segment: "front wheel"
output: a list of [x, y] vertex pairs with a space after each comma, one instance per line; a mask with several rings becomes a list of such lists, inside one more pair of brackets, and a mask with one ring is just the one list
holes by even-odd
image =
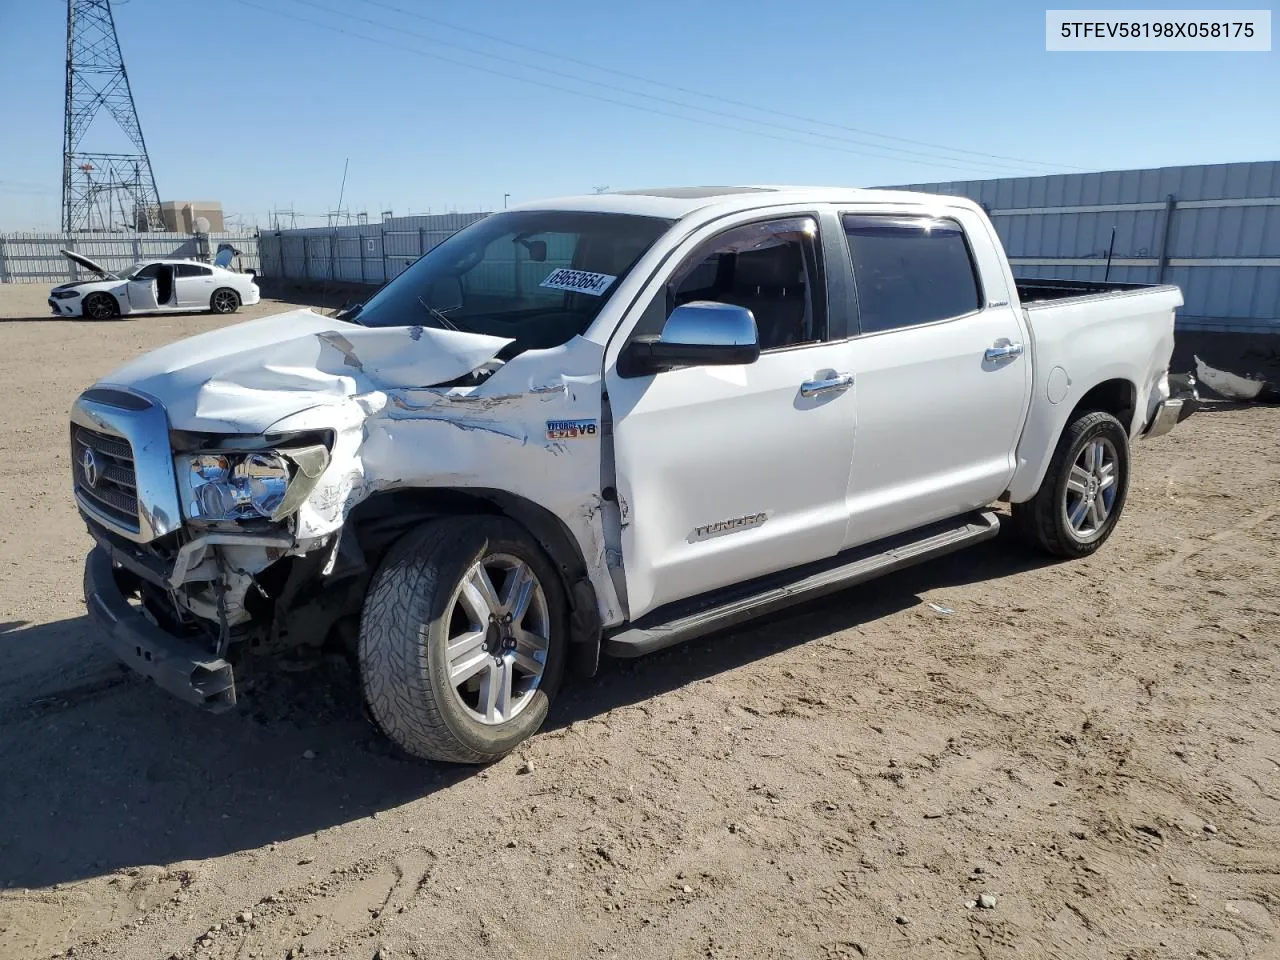
[[1112, 414], [1096, 411], [1083, 414], [1069, 424], [1060, 439], [1039, 491], [1030, 501], [1012, 504], [1013, 519], [1026, 539], [1054, 555], [1070, 558], [1087, 556], [1097, 550], [1111, 535], [1124, 507], [1129, 479], [1130, 455], [1127, 432]]
[[111, 294], [100, 292], [90, 293], [85, 299], [82, 308], [83, 314], [93, 320], [109, 320], [119, 315], [119, 305]]
[[567, 624], [565, 599], [557, 573], [538, 545], [516, 524], [504, 517], [450, 517], [424, 524], [395, 543], [377, 571], [364, 604], [358, 645], [362, 687], [371, 714], [382, 731], [400, 747], [419, 758], [464, 763], [488, 763], [508, 753], [541, 727], [563, 674]]
[[240, 299], [236, 291], [229, 288], [220, 288], [211, 295], [210, 307], [212, 311], [219, 314], [230, 314], [235, 312], [240, 305]]

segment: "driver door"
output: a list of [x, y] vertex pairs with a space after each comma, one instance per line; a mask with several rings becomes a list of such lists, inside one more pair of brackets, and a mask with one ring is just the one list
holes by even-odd
[[646, 292], [650, 304], [627, 338], [657, 334], [676, 305], [699, 300], [733, 304], [752, 310], [762, 353], [754, 363], [729, 366], [691, 366], [639, 377], [620, 374], [616, 358], [606, 366], [606, 385], [613, 418], [613, 441], [629, 619], [666, 604], [835, 554], [841, 546], [847, 524], [846, 491], [853, 450], [854, 414], [849, 344], [829, 315], [817, 216], [806, 214], [761, 220], [692, 237], [672, 261], [680, 265]]
[[158, 308], [157, 291], [157, 279], [159, 271], [159, 264], [151, 264], [138, 271], [128, 280], [128, 296], [131, 309], [135, 311], [144, 310], [152, 310]]

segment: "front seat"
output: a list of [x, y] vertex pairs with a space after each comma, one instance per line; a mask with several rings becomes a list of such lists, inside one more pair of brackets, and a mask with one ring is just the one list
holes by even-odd
[[802, 250], [797, 244], [788, 243], [737, 254], [730, 291], [723, 298], [725, 302], [749, 308], [755, 316], [761, 350], [803, 342], [808, 339], [808, 303]]

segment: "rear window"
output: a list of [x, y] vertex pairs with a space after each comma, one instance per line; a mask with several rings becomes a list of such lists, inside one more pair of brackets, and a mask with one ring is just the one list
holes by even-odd
[[961, 226], [953, 220], [895, 216], [845, 215], [843, 219], [856, 284], [860, 326], [863, 334], [917, 325], [961, 316], [979, 309], [982, 299], [974, 267]]

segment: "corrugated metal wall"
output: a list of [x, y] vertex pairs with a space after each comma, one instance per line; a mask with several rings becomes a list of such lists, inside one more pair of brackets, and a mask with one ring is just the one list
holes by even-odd
[[262, 231], [259, 239], [263, 275], [268, 278], [329, 280], [377, 285], [391, 279], [416, 259], [455, 232], [489, 214], [481, 212], [387, 218], [383, 223]]
[[1175, 283], [1183, 289], [1186, 305], [1178, 312], [1180, 329], [1280, 333], [1280, 162], [1255, 162], [990, 180], [904, 185], [900, 189], [965, 196], [983, 204], [996, 227], [1018, 276], [1102, 280], [1114, 225], [1116, 233], [1110, 280]]
[[110, 271], [120, 271], [146, 259], [212, 259], [220, 242], [230, 243], [241, 252], [240, 265], [246, 269], [260, 269], [257, 236], [240, 233], [211, 233], [204, 237], [168, 232], [131, 234], [74, 234], [30, 233], [0, 235], [0, 282], [40, 282], [55, 284], [89, 277], [87, 272], [59, 253], [62, 248], [73, 250], [95, 261]]

